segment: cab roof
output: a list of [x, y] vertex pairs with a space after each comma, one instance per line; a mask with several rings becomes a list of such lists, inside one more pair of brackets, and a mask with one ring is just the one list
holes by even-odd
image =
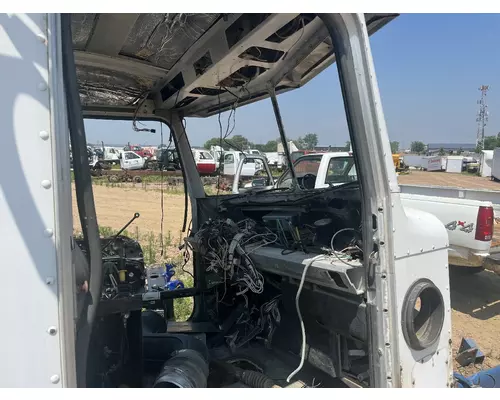
[[[278, 94], [300, 87], [334, 62], [333, 48], [326, 27], [316, 14], [181, 14], [72, 14], [72, 34], [82, 105], [86, 113], [107, 111], [114, 112], [126, 112], [138, 108], [142, 103], [154, 104], [154, 109], [175, 110], [187, 117], [192, 116], [204, 117], [268, 97], [267, 87], [271, 82]], [[398, 14], [365, 14], [369, 34], [372, 34], [395, 18]]]

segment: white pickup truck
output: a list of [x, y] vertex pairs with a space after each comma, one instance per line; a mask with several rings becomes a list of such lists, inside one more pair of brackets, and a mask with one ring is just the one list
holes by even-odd
[[[489, 255], [493, 233], [494, 212], [491, 202], [475, 200], [446, 198], [442, 197], [404, 193], [400, 193], [402, 204], [407, 208], [428, 212], [435, 215], [445, 226], [448, 232], [449, 242], [449, 261], [451, 265], [463, 267], [464, 271], [474, 273], [482, 270], [484, 261]], [[357, 181], [357, 173], [352, 155], [346, 152], [331, 152], [304, 155], [295, 161], [294, 166], [299, 187], [303, 190], [310, 190], [335, 186]], [[233, 185], [233, 193], [249, 192], [264, 187], [274, 186], [279, 189], [292, 187], [292, 175], [288, 169], [275, 181], [265, 167], [268, 177], [261, 177], [243, 185]], [[233, 182], [240, 182], [240, 174], [241, 168], [239, 165]]]
[[134, 151], [123, 151], [122, 156], [120, 160], [120, 165], [121, 169], [126, 170], [137, 170], [144, 169], [146, 164], [146, 159], [142, 157]]

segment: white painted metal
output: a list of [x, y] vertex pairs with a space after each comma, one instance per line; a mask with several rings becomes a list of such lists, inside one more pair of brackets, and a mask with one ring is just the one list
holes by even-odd
[[460, 156], [448, 156], [446, 159], [446, 172], [449, 173], [461, 173], [462, 171], [462, 166], [464, 157]]
[[[299, 150], [293, 141], [289, 141], [288, 144], [288, 145], [290, 152], [291, 153]], [[284, 147], [282, 143], [280, 141], [277, 145], [277, 152], [280, 153], [284, 153]]]
[[479, 208], [481, 206], [487, 207], [493, 205], [489, 202], [482, 202], [475, 200], [458, 199], [400, 193], [401, 200], [406, 210], [407, 207], [427, 212], [436, 216], [447, 229], [449, 241], [449, 263], [460, 266], [475, 267], [481, 267], [485, 258], [489, 255], [491, 245], [491, 241], [483, 242], [475, 239], [476, 225]]
[[491, 173], [492, 178], [496, 180], [500, 180], [500, 148], [495, 148], [493, 152], [492, 168]]
[[122, 157], [120, 160], [120, 167], [124, 170], [136, 170], [143, 169], [145, 165], [146, 160], [135, 152], [131, 151], [125, 151], [122, 153]]
[[247, 154], [258, 155], [262, 155], [262, 154], [259, 150], [255, 149], [250, 149], [244, 152]]
[[[450, 356], [447, 362], [433, 365], [429, 363], [414, 375], [418, 362], [427, 354], [433, 354], [433, 347], [418, 354], [412, 352], [403, 337], [401, 318], [402, 301], [412, 283], [419, 278], [432, 280], [443, 295], [446, 311], [443, 333], [440, 337], [438, 348], [451, 355], [451, 324], [449, 288], [449, 277], [447, 268], [446, 232], [444, 226], [436, 217], [424, 212], [417, 213], [405, 212], [399, 196], [399, 189], [390, 148], [390, 143], [381, 103], [367, 32], [361, 16], [328, 14], [324, 21], [339, 23], [336, 27], [347, 39], [333, 43], [339, 54], [337, 61], [343, 88], [344, 101], [350, 124], [349, 128], [359, 162], [358, 166], [364, 194], [362, 211], [366, 222], [368, 212], [376, 218], [376, 229], [372, 234], [378, 249], [377, 259], [373, 260], [373, 284], [367, 284], [366, 300], [370, 308], [371, 328], [370, 334], [371, 354], [379, 353], [371, 362], [377, 363], [373, 370], [376, 387], [411, 387], [413, 378], [419, 385], [425, 380], [426, 387], [445, 387], [452, 381], [452, 365]], [[347, 47], [350, 52], [342, 53], [343, 49], [338, 49], [339, 45]], [[330, 32], [335, 39], [334, 28], [329, 24]], [[371, 233], [367, 229], [363, 229], [364, 238]], [[414, 247], [419, 253], [411, 253]], [[358, 109], [353, 105], [359, 101]], [[397, 254], [405, 254], [400, 259]], [[395, 235], [396, 229], [401, 234]]]
[[[64, 119], [64, 113], [51, 115], [51, 104], [58, 109], [65, 109], [60, 83], [54, 88], [55, 76], [61, 76], [60, 63], [60, 45], [58, 41], [58, 18], [44, 14], [27, 14], [13, 15], [1, 14], [0, 19], [0, 80], [2, 88], [0, 99], [0, 118], [4, 127], [2, 138], [4, 153], [0, 163], [3, 173], [0, 179], [0, 251], [2, 255], [3, 278], [0, 282], [0, 292], [3, 305], [0, 339], [2, 349], [0, 357], [0, 387], [46, 387], [71, 386], [75, 383], [74, 372], [66, 374], [75, 361], [66, 358], [73, 356], [70, 346], [74, 346], [74, 333], [68, 319], [72, 317], [74, 283], [71, 279], [71, 207], [67, 123]], [[64, 304], [59, 303], [59, 296], [64, 299]]]
[[[51, 143], [53, 150], [52, 164], [53, 168], [55, 200], [54, 207], [56, 219], [55, 232], [58, 278], [59, 316], [61, 355], [61, 386], [66, 387], [77, 387], [76, 375], [75, 336], [75, 295], [74, 286], [75, 280], [74, 269], [67, 267], [72, 260], [73, 237], [73, 218], [71, 196], [71, 178], [69, 158], [69, 141], [68, 122], [66, 108], [60, 106], [66, 104], [66, 96], [62, 79], [62, 45], [61, 38], [58, 34], [61, 29], [61, 19], [59, 14], [48, 14], [49, 77], [51, 114], [52, 128]], [[51, 383], [54, 384], [55, 375], [51, 375]], [[67, 245], [70, 240], [72, 245]]]
[[[366, 272], [361, 262], [352, 260], [349, 265], [342, 262], [333, 256], [326, 257], [322, 259], [313, 260], [314, 256], [308, 256], [301, 252], [295, 252], [283, 255], [281, 249], [273, 247], [256, 247], [248, 246], [250, 256], [256, 263], [257, 268], [270, 273], [274, 273], [279, 270], [284, 274], [295, 279], [300, 280], [303, 266], [311, 262], [310, 268], [306, 276], [305, 281], [311, 283], [353, 294], [360, 295], [364, 293], [366, 289], [364, 276]], [[340, 284], [324, 271], [329, 271], [336, 272], [339, 278], [343, 284]]]
[[104, 157], [104, 161], [108, 162], [117, 163], [120, 161], [120, 154], [123, 152], [116, 148], [112, 147], [105, 146], [103, 149]]
[[440, 221], [433, 215], [423, 211], [413, 209], [409, 207], [401, 207], [402, 201], [399, 194], [394, 194], [392, 198], [394, 204], [393, 213], [395, 223], [394, 228], [395, 251], [397, 279], [395, 304], [398, 310], [391, 316], [397, 318], [397, 325], [402, 326], [401, 316], [405, 296], [410, 285], [422, 278], [431, 280], [441, 292], [443, 297], [445, 313], [441, 334], [437, 343], [428, 349], [420, 351], [414, 351], [406, 343], [401, 328], [398, 332], [400, 366], [406, 370], [401, 375], [400, 385], [404, 387], [427, 388], [452, 386], [453, 380], [453, 369], [451, 339], [451, 311], [446, 230]]
[[198, 169], [202, 173], [214, 173], [216, 169], [216, 162], [213, 156], [209, 151], [202, 149], [192, 149], [192, 153]]
[[242, 193], [249, 189], [253, 187], [253, 180], [243, 185], [243, 189], [239, 187], [240, 179], [241, 178], [243, 169], [248, 165], [256, 171], [254, 172], [258, 172], [255, 168], [259, 163], [263, 171], [268, 177], [261, 175], [251, 177], [262, 178], [267, 179], [269, 186], [264, 187], [267, 189], [273, 188], [274, 184], [274, 179], [271, 172], [267, 161], [263, 155], [259, 154], [249, 154], [245, 157], [241, 157], [237, 165], [233, 180], [232, 187], [232, 193], [235, 194]]
[[224, 149], [220, 146], [211, 146], [210, 151], [215, 161], [216, 167], [216, 169], [219, 169], [221, 161], [221, 157], [223, 157], [224, 151]]
[[480, 173], [482, 177], [490, 177], [491, 175], [492, 170], [493, 154], [493, 150], [483, 150], [481, 155], [480, 158]]
[[427, 167], [427, 159], [420, 155], [410, 154], [404, 154], [403, 159], [404, 163], [409, 166], [412, 167], [422, 168]]
[[266, 152], [265, 154], [266, 158], [268, 161], [269, 165], [271, 165], [277, 167], [278, 169], [282, 169], [285, 163], [285, 158], [283, 154], [282, 153], [274, 152]]
[[[237, 151], [228, 151], [224, 153], [223, 175], [234, 176], [236, 172], [238, 165], [243, 158], [245, 158], [245, 154]], [[256, 164], [254, 159], [244, 164], [243, 164], [240, 176], [245, 177], [253, 177], [256, 172]]]
[[[348, 182], [347, 177], [345, 182], [338, 182], [334, 184], [330, 184], [326, 182], [330, 161], [334, 158], [346, 158], [344, 157], [352, 158], [351, 154], [347, 152], [334, 152], [330, 153], [310, 154], [298, 158], [295, 163], [297, 174], [300, 177], [305, 174], [300, 172], [301, 163], [307, 163], [312, 158], [316, 159], [320, 156], [320, 161], [317, 170], [308, 170], [308, 172], [316, 176], [315, 188], [325, 188], [331, 186], [337, 186]], [[287, 171], [277, 180], [276, 185], [279, 187], [291, 187], [291, 176], [289, 171]], [[348, 173], [348, 176], [356, 176], [356, 170], [354, 165]]]
[[402, 193], [414, 194], [428, 196], [444, 197], [458, 199], [463, 199], [483, 201], [492, 203], [494, 208], [499, 209], [500, 207], [500, 183], [499, 186], [499, 190], [470, 189], [453, 187], [428, 186], [418, 185], [410, 185], [406, 184], [400, 186]]
[[445, 169], [446, 165], [443, 166], [443, 158], [439, 156], [435, 156], [437, 157], [429, 157], [427, 158], [427, 162], [426, 169], [429, 171], [440, 171], [444, 169]]

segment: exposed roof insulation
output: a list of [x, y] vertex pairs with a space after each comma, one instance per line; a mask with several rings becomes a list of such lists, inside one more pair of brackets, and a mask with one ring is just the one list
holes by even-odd
[[[133, 106], [145, 98], [154, 100], [156, 108], [181, 110], [187, 116], [206, 116], [235, 105], [239, 106], [268, 96], [266, 88], [270, 81], [279, 93], [299, 87], [306, 83], [334, 61], [332, 44], [323, 23], [315, 14], [72, 14], [72, 32], [81, 98], [84, 108], [106, 108]], [[374, 32], [394, 18], [395, 14], [365, 14], [369, 33]]]

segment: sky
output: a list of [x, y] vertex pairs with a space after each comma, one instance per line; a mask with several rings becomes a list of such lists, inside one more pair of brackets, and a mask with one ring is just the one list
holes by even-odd
[[[487, 97], [489, 122], [486, 128], [486, 135], [496, 135], [500, 130], [500, 32], [500, 14], [403, 14], [371, 36], [372, 52], [390, 140], [400, 142], [400, 148], [408, 148], [412, 141], [419, 140], [425, 143], [474, 143], [476, 139], [478, 102], [480, 96], [479, 85], [491, 85]], [[336, 67], [332, 65], [302, 88], [278, 96], [287, 137], [293, 139], [308, 133], [317, 133], [320, 145], [344, 145], [349, 138]], [[279, 136], [270, 101], [266, 100], [236, 109], [236, 126], [233, 133], [242, 135], [255, 143], [264, 143]], [[86, 122], [87, 141], [91, 143], [103, 141], [108, 144], [123, 144], [128, 142], [145, 145], [156, 145], [160, 143], [159, 128], [156, 134], [133, 132], [130, 121], [102, 121], [90, 120]], [[219, 135], [219, 124], [216, 116], [208, 118], [187, 118], [187, 131], [192, 146], [202, 146], [206, 140]], [[225, 131], [227, 113], [221, 115]], [[159, 123], [149, 123], [151, 127], [158, 128]]]

